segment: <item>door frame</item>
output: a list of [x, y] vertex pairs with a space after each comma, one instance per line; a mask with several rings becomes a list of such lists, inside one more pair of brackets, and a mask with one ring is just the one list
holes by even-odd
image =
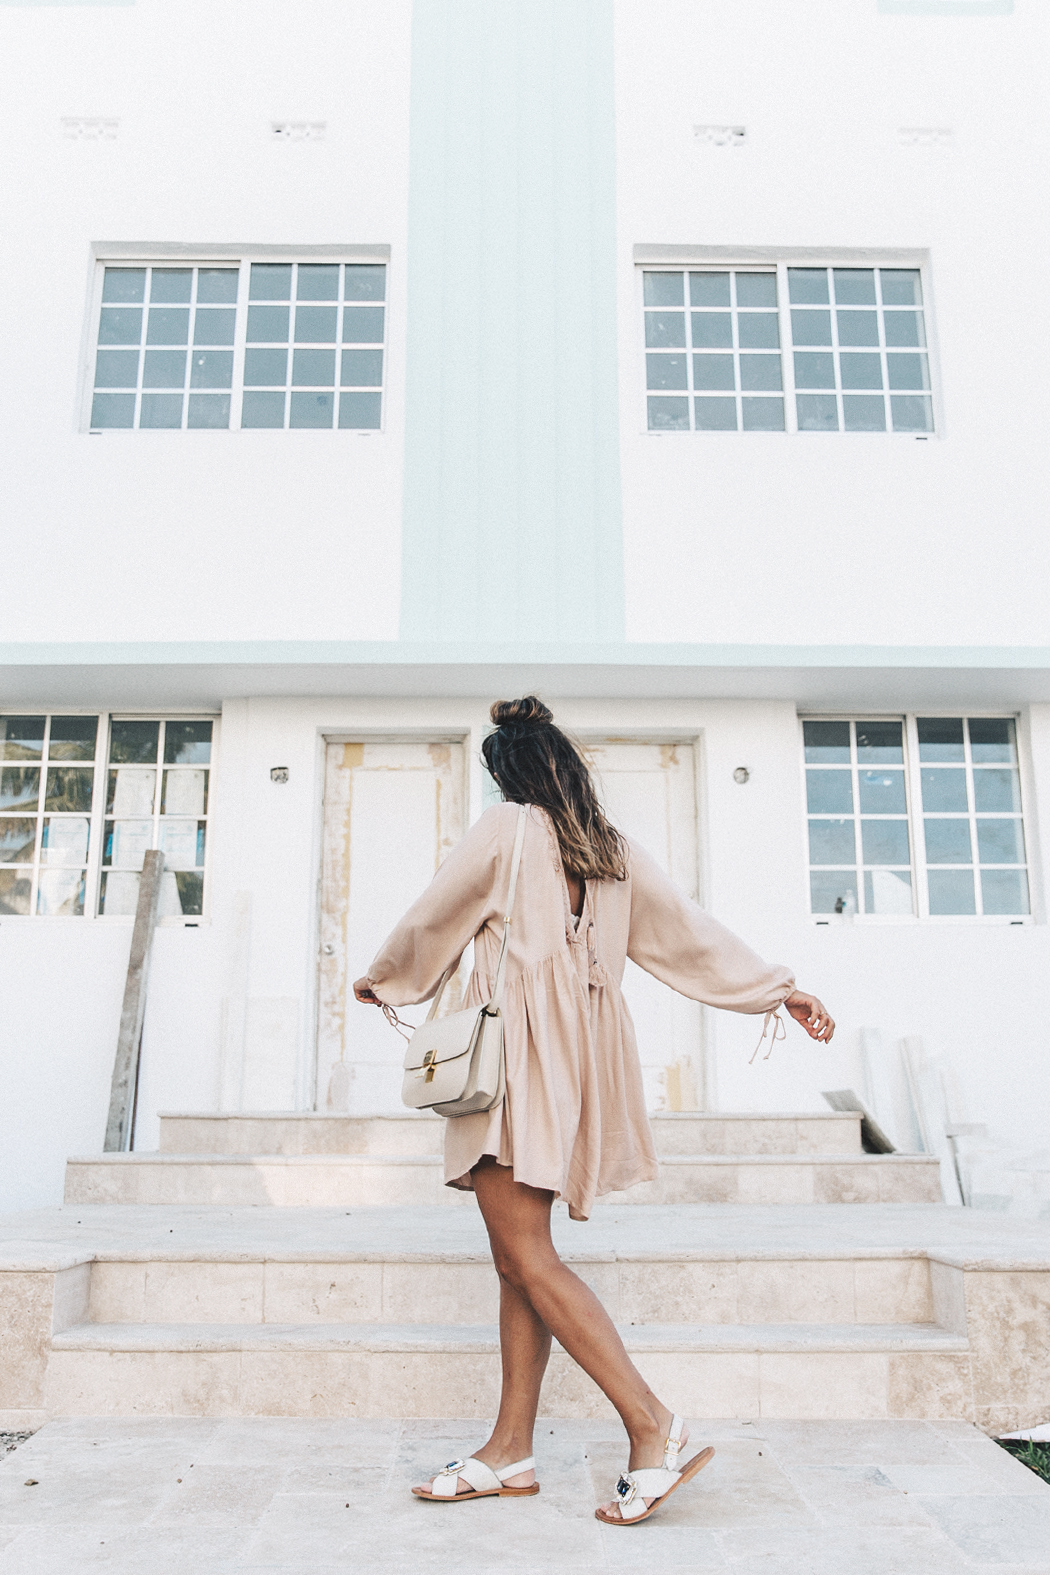
[[[419, 726], [375, 726], [318, 728], [317, 769], [318, 773], [317, 812], [314, 864], [315, 873], [312, 909], [312, 948], [313, 964], [310, 970], [310, 1030], [303, 1068], [303, 1108], [310, 1112], [319, 1111], [319, 1074], [321, 1006], [322, 926], [328, 749], [330, 745], [351, 744], [446, 744], [462, 746], [459, 786], [464, 815], [464, 835], [471, 823], [472, 794], [471, 747], [475, 730], [469, 727]], [[353, 983], [347, 978], [343, 983], [348, 991]]]

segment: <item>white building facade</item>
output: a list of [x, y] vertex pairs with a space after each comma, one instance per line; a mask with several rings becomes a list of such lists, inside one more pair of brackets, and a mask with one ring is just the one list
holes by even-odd
[[3, 671], [0, 698], [0, 1202], [12, 1208], [58, 1201], [65, 1156], [101, 1148], [142, 853], [161, 847], [167, 864], [144, 1029], [134, 1146], [154, 1148], [160, 1110], [397, 1110], [401, 1041], [348, 992], [392, 923], [491, 797], [478, 757], [492, 698], [539, 691], [590, 750], [612, 811], [704, 905], [823, 997], [841, 1026], [826, 1050], [799, 1035], [750, 1062], [759, 1024], [692, 1006], [636, 972], [627, 980], [653, 1109], [820, 1110], [825, 1089], [893, 1090], [906, 1037], [946, 1074], [953, 1120], [986, 1123], [992, 1142], [1036, 1149], [1050, 1118], [1046, 880], [1050, 763], [1043, 162], [1046, 11], [1037, 4], [870, 0], [736, 6], [729, 0], [314, 0], [306, 9], [266, 0], [129, 0], [129, 4], [0, 5], [7, 113]]

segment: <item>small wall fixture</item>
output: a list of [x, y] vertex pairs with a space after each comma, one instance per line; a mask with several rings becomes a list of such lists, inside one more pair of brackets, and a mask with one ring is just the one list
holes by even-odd
[[749, 781], [750, 773], [748, 768], [744, 766], [738, 766], [733, 773], [733, 781], [739, 785], [744, 785]]
[[286, 766], [276, 766], [270, 769], [270, 777], [272, 782], [276, 784], [286, 784], [289, 779], [289, 768]]
[[61, 117], [62, 135], [68, 139], [96, 141], [117, 139], [120, 121], [113, 117]]
[[299, 142], [308, 140], [315, 141], [325, 140], [327, 125], [324, 121], [282, 121], [271, 121], [271, 141]]
[[902, 146], [923, 147], [951, 147], [954, 135], [952, 128], [946, 127], [902, 127], [897, 130], [897, 142]]
[[702, 124], [692, 126], [695, 139], [702, 144], [718, 147], [740, 147], [745, 144], [747, 137], [747, 128], [742, 125], [723, 125]]

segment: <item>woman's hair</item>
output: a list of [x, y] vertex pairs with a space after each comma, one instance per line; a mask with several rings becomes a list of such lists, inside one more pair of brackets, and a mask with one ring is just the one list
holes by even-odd
[[556, 833], [563, 864], [573, 874], [583, 879], [626, 879], [626, 846], [623, 838], [604, 815], [587, 765], [577, 746], [554, 724], [552, 711], [533, 695], [516, 700], [495, 702], [489, 713], [496, 729], [481, 743], [484, 762], [507, 801], [540, 806], [549, 814]]

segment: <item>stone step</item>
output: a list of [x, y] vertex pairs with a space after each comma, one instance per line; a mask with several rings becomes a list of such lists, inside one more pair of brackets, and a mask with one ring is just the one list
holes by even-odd
[[[399, 1417], [494, 1416], [501, 1377], [495, 1325], [403, 1324], [250, 1325], [94, 1324], [74, 1325], [53, 1337], [46, 1388], [50, 1415], [165, 1415]], [[620, 1331], [638, 1367], [656, 1392], [672, 1395], [680, 1411], [693, 1417], [871, 1418], [904, 1415], [966, 1418], [972, 1405], [959, 1380], [960, 1365], [968, 1363], [968, 1341], [934, 1325], [624, 1325]], [[595, 1385], [556, 1346], [541, 1395], [541, 1415], [607, 1417], [612, 1409]]]
[[[296, 1155], [182, 1154], [149, 1152], [72, 1158], [67, 1162], [65, 1196], [66, 1204], [118, 1204], [265, 1205], [317, 1207], [460, 1205], [472, 1202], [470, 1194], [444, 1186], [442, 1159], [436, 1155], [393, 1156], [330, 1154]], [[743, 1156], [671, 1155], [662, 1158], [659, 1178], [626, 1191], [605, 1195], [604, 1204], [769, 1203], [787, 1205], [814, 1203], [924, 1203], [941, 1201], [940, 1164], [934, 1156], [784, 1154]]]
[[[247, 1414], [420, 1415], [420, 1407], [493, 1415], [498, 1367], [493, 1349], [470, 1350], [480, 1325], [492, 1345], [494, 1277], [477, 1208], [241, 1208], [78, 1205], [0, 1217], [0, 1427], [32, 1428], [53, 1414]], [[687, 1205], [602, 1208], [587, 1225], [573, 1224], [558, 1205], [551, 1225], [557, 1250], [595, 1287], [639, 1351], [636, 1359], [655, 1387], [701, 1415], [961, 1417], [1000, 1433], [1043, 1421], [1050, 1384], [1050, 1225], [961, 1208], [884, 1204], [848, 1206]], [[587, 1415], [600, 1403], [590, 1383], [558, 1354], [544, 1395], [547, 1412]], [[294, 1352], [279, 1343], [288, 1327], [296, 1331]]]
[[[173, 1322], [188, 1325], [345, 1325], [383, 1322], [469, 1324], [495, 1322], [498, 1316], [498, 1280], [488, 1255], [435, 1251], [426, 1256], [402, 1252], [286, 1256], [279, 1250], [248, 1255], [244, 1250], [177, 1256], [162, 1246], [140, 1255], [108, 1253], [92, 1262], [86, 1305], [73, 1317], [107, 1325]], [[705, 1325], [834, 1323], [841, 1325], [929, 1324], [936, 1318], [934, 1289], [927, 1257], [903, 1254], [794, 1256], [790, 1250], [774, 1258], [750, 1256], [745, 1246], [734, 1259], [698, 1248], [692, 1260], [657, 1249], [637, 1257], [626, 1244], [622, 1254], [566, 1254], [566, 1259], [597, 1294], [614, 1320], [629, 1325], [663, 1325], [702, 1320]]]
[[[356, 1117], [323, 1113], [197, 1114], [161, 1114], [159, 1150], [172, 1153], [276, 1155], [338, 1154], [418, 1155], [441, 1153], [444, 1123], [440, 1117], [407, 1113]], [[833, 1112], [797, 1114], [656, 1113], [651, 1119], [659, 1154], [860, 1154], [860, 1115]]]

